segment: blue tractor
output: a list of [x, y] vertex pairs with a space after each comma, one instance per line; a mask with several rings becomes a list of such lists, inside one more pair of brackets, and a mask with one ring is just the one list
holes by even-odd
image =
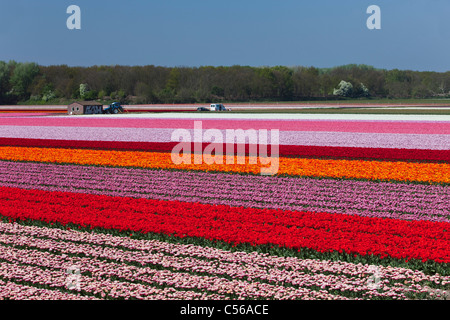
[[108, 114], [116, 114], [124, 112], [124, 110], [120, 103], [118, 102], [113, 102], [113, 103], [109, 105], [109, 107], [104, 110], [103, 113]]

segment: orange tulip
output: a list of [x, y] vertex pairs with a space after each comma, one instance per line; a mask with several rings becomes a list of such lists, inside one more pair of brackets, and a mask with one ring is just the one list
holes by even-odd
[[[204, 162], [200, 164], [194, 164], [194, 155], [191, 155], [191, 164], [176, 164], [172, 161], [171, 153], [165, 153], [134, 151], [99, 150], [79, 149], [47, 148], [10, 147], [0, 147], [0, 160], [62, 163], [84, 165], [111, 166], [193, 170], [259, 174], [264, 166], [258, 160], [256, 164], [249, 164], [249, 157], [245, 157], [245, 164], [237, 164], [236, 155], [234, 164], [226, 164], [225, 157], [222, 164], [208, 164]], [[287, 158], [279, 157], [278, 175], [291, 175], [317, 177], [348, 178], [380, 180], [412, 181], [446, 183], [450, 183], [450, 164], [446, 163], [391, 162], [387, 161], [345, 160], [332, 160], [296, 158]]]

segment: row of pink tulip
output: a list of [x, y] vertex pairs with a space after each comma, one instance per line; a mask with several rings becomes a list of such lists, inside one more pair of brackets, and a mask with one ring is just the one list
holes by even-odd
[[[148, 290], [156, 285], [174, 289], [183, 294], [183, 298], [198, 298], [202, 296], [199, 292], [210, 292], [207, 296], [211, 299], [223, 299], [232, 294], [238, 299], [255, 298], [273, 299], [314, 298], [331, 299], [343, 298], [300, 287], [296, 288], [261, 282], [225, 278], [217, 275], [207, 275], [193, 274], [184, 270], [192, 268], [192, 272], [199, 273], [203, 266], [196, 266], [198, 261], [185, 258], [177, 262], [173, 259], [156, 254], [151, 255], [153, 259], [144, 260], [147, 255], [139, 255], [135, 253], [108, 248], [101, 248], [72, 243], [58, 243], [51, 241], [31, 239], [28, 237], [1, 235], [0, 244], [14, 244], [28, 247], [31, 249], [22, 249], [0, 246], [0, 260], [9, 260], [16, 263], [15, 272], [21, 269], [24, 274], [36, 272], [36, 268], [44, 268], [56, 278], [45, 281], [50, 285], [61, 287], [61, 278], [68, 280], [68, 275], [63, 273], [72, 266], [79, 266], [80, 274], [79, 284], [80, 290], [98, 294], [102, 288], [106, 288], [112, 298], [122, 298], [130, 294], [135, 297], [149, 298]], [[133, 262], [142, 263], [141, 268], [125, 263]], [[164, 269], [151, 268], [158, 262]], [[82, 253], [87, 257], [73, 256]], [[111, 279], [120, 279], [120, 281], [111, 281]], [[32, 280], [30, 275], [25, 280]], [[211, 265], [208, 271], [213, 272]], [[106, 262], [113, 259], [115, 262]], [[118, 287], [124, 290], [119, 292]]]
[[78, 293], [68, 293], [55, 290], [33, 287], [35, 286], [24, 285], [9, 281], [4, 281], [0, 279], [0, 300], [8, 299], [11, 300], [98, 300], [98, 298], [92, 296], [88, 296], [82, 295]]
[[250, 129], [259, 129], [287, 131], [310, 131], [321, 132], [325, 131], [342, 132], [407, 134], [450, 134], [450, 122], [426, 121], [373, 121], [351, 120], [278, 120], [256, 119], [193, 119], [183, 118], [175, 119], [153, 118], [98, 118], [48, 117], [22, 117], [0, 117], [0, 126], [28, 126], [94, 128], [92, 127], [115, 128], [183, 128], [190, 129], [194, 128], [194, 121], [201, 121], [203, 129], [241, 129], [245, 130]]
[[[258, 253], [232, 252], [213, 248], [134, 239], [123, 237], [66, 230], [41, 228], [1, 223], [0, 258], [17, 263], [13, 269], [41, 267], [55, 273], [55, 277], [61, 281], [62, 272], [70, 265], [79, 265], [82, 272], [81, 288], [89, 288], [90, 292], [99, 293], [100, 288], [117, 288], [118, 283], [111, 283], [112, 279], [121, 278], [120, 286], [139, 280], [144, 287], [128, 288], [138, 296], [144, 298], [150, 298], [145, 288], [156, 284], [179, 290], [179, 288], [195, 294], [189, 298], [195, 298], [196, 291], [209, 292], [209, 299], [213, 296], [230, 297], [241, 299], [267, 298], [284, 299], [345, 299], [349, 296], [357, 299], [374, 297], [400, 299], [406, 299], [409, 295], [424, 294], [428, 292], [425, 284], [434, 283], [439, 289], [449, 289], [450, 277], [437, 275], [432, 276], [408, 269], [347, 263], [340, 261], [324, 261], [286, 257], [276, 257]], [[109, 297], [121, 298], [115, 290]], [[8, 246], [25, 246], [26, 250]]]
[[[420, 149], [437, 150], [448, 150], [450, 135], [446, 134], [428, 134], [400, 133], [396, 134], [388, 133], [356, 132], [310, 131], [284, 131], [279, 131], [279, 138], [272, 141], [272, 135], [269, 131], [267, 138], [260, 143], [300, 146], [327, 146], [346, 147], [379, 148]], [[29, 126], [6, 126], [0, 126], [0, 136], [4, 138], [45, 139], [65, 140], [70, 139], [93, 141], [117, 141], [140, 142], [164, 142], [179, 141], [180, 137], [174, 136], [175, 128], [141, 128], [75, 127]], [[182, 134], [189, 134], [192, 142], [199, 142], [193, 129], [186, 129]], [[235, 138], [233, 135], [227, 134], [227, 130], [221, 129], [219, 138], [223, 140]], [[248, 143], [247, 131], [236, 132], [236, 140], [245, 138]], [[217, 137], [216, 133], [213, 138], [206, 139], [202, 137], [203, 142], [210, 142]], [[258, 139], [257, 130], [256, 126], [253, 139]], [[203, 128], [202, 135], [204, 136], [207, 131]]]

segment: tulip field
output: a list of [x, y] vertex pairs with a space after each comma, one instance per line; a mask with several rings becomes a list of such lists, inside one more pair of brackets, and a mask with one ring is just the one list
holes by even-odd
[[[101, 299], [190, 300], [442, 300], [450, 298], [450, 115], [265, 114], [141, 113], [113, 115], [69, 116], [64, 114], [0, 112], [0, 299], [23, 300], [97, 300]], [[268, 156], [277, 148], [277, 171], [269, 175], [260, 174], [263, 161], [251, 162], [251, 146], [246, 144], [242, 163], [173, 163], [172, 152], [179, 142], [172, 139], [173, 130], [183, 129], [195, 137], [194, 121], [201, 122], [203, 132], [209, 129], [224, 135], [231, 129], [269, 131]], [[201, 152], [208, 148], [210, 141], [201, 140]], [[277, 142], [269, 133], [275, 130], [279, 133]], [[225, 149], [228, 145], [223, 141], [214, 144]]]

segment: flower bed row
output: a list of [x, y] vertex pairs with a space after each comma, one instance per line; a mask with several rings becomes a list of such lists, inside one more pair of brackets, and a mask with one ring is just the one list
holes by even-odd
[[[164, 289], [158, 289], [151, 286], [137, 283], [125, 283], [121, 281], [83, 276], [80, 280], [80, 284], [83, 288], [82, 294], [97, 297], [104, 297], [108, 295], [116, 299], [145, 299], [149, 300], [170, 299], [180, 299], [184, 300], [191, 299], [224, 299], [224, 296], [200, 294], [195, 292], [178, 291], [172, 288]], [[5, 281], [22, 282], [29, 286], [37, 285], [62, 290], [68, 289], [67, 281], [68, 277], [65, 269], [55, 268], [56, 260], [52, 264], [39, 266], [33, 265], [19, 264], [7, 262], [0, 262], [0, 277]]]
[[[106, 250], [100, 247], [94, 248], [77, 244], [57, 243], [40, 239], [32, 243], [29, 238], [19, 237], [10, 237], [10, 241], [29, 244], [30, 249], [12, 249], [8, 247], [0, 247], [0, 260], [9, 258], [27, 266], [33, 265], [56, 271], [64, 271], [72, 265], [81, 266], [80, 271], [83, 277], [80, 281], [80, 287], [95, 288], [99, 290], [106, 290], [112, 298], [139, 297], [149, 299], [154, 292], [147, 289], [154, 287], [164, 287], [166, 292], [177, 292], [179, 298], [200, 298], [203, 294], [211, 299], [241, 298], [258, 299], [276, 299], [315, 298], [336, 298], [331, 295], [321, 294], [309, 289], [288, 287], [262, 282], [229, 279], [215, 275], [206, 275], [192, 274], [188, 272], [190, 259], [185, 259], [177, 263], [169, 258], [164, 258], [164, 266], [172, 264], [171, 271], [167, 267], [157, 268], [144, 266], [145, 260], [141, 260], [141, 266], [128, 265], [122, 261], [130, 262], [131, 253], [123, 252], [119, 250]], [[98, 282], [98, 277], [117, 280], [114, 282], [104, 281]], [[49, 250], [58, 254], [44, 252], [41, 250]], [[181, 267], [179, 263], [183, 264], [184, 270], [176, 270]], [[120, 290], [113, 290], [115, 286], [121, 286]], [[141, 259], [134, 258], [134, 262]], [[201, 266], [195, 270], [201, 270]]]
[[409, 220], [425, 220], [450, 222], [450, 191], [447, 186], [363, 181], [327, 179], [296, 178], [288, 178], [248, 175], [235, 175], [216, 173], [157, 170], [130, 168], [87, 167], [83, 166], [34, 163], [4, 162], [0, 163], [0, 186], [53, 191], [62, 191], [114, 196], [193, 202], [249, 207], [302, 211], [326, 212], [385, 218], [393, 218]]
[[[94, 150], [78, 149], [6, 147], [0, 147], [0, 160], [25, 161], [59, 163], [70, 163], [84, 165], [117, 166], [150, 168], [229, 172], [242, 173], [261, 174], [261, 168], [269, 168], [265, 163], [249, 164], [249, 157], [241, 157], [245, 164], [238, 164], [238, 158], [234, 156], [234, 164], [227, 164], [226, 158], [222, 156], [222, 164], [208, 164], [204, 162], [200, 164], [195, 163], [194, 155], [191, 155], [191, 164], [174, 164], [171, 153], [163, 153], [132, 151]], [[434, 183], [450, 183], [450, 163], [421, 163], [378, 161], [319, 159], [289, 158], [280, 157], [273, 160], [278, 162], [277, 175], [284, 175], [341, 178], [352, 178], [374, 180], [412, 181]]]
[[[76, 293], [72, 293], [62, 292], [57, 290], [45, 289], [40, 286], [34, 286], [31, 284], [26, 285], [13, 282], [10, 278], [5, 281], [1, 279], [2, 277], [0, 276], [0, 300], [67, 300], [99, 300], [96, 298], [91, 296], [87, 296]], [[17, 268], [17, 266], [13, 266], [13, 267]]]
[[253, 245], [274, 244], [283, 247], [301, 249], [306, 248], [322, 252], [345, 252], [354, 254], [401, 259], [419, 259], [424, 261], [431, 260], [441, 263], [450, 263], [450, 222], [409, 221], [363, 217], [341, 214], [319, 213], [247, 208], [239, 208], [221, 205], [215, 206], [195, 203], [114, 197], [62, 192], [53, 192], [0, 187], [1, 212], [3, 216], [15, 219], [30, 219], [48, 222], [73, 223], [82, 226], [100, 227], [108, 229], [128, 230], [146, 233], [150, 232], [174, 235], [178, 237], [196, 237], [233, 243], [248, 243]]
[[[319, 146], [281, 145], [277, 147], [279, 156], [306, 157], [306, 158], [359, 159], [398, 160], [408, 160], [438, 162], [450, 162], [450, 150], [403, 149], [389, 148], [367, 148], [345, 147]], [[137, 151], [171, 152], [179, 142], [145, 142], [103, 141], [79, 140], [32, 139], [12, 138], [0, 138], [0, 146], [36, 147], [55, 148], [94, 149], [112, 150]], [[232, 144], [232, 150], [229, 144], [202, 143], [201, 149], [203, 152], [208, 145], [221, 148], [225, 154], [230, 149], [237, 155], [238, 149], [238, 144]], [[249, 156], [250, 150], [256, 150], [254, 145], [245, 144], [244, 149], [245, 155]], [[266, 151], [270, 155], [273, 147], [269, 144]], [[196, 150], [194, 143], [191, 143], [191, 151]]]
[[[368, 133], [352, 132], [314, 131], [279, 131], [279, 138], [273, 142], [282, 145], [319, 146], [351, 147], [362, 148], [387, 148], [441, 150], [447, 150], [450, 143], [450, 134], [414, 134]], [[29, 126], [0, 126], [0, 136], [7, 138], [19, 138], [32, 139], [36, 138], [62, 140], [69, 138], [73, 140], [108, 141], [151, 142], [172, 142], [175, 138], [171, 138], [177, 128], [120, 128], [98, 127], [61, 127]], [[189, 133], [192, 141], [199, 141], [194, 139], [194, 129], [186, 129], [185, 133]], [[227, 130], [219, 130], [224, 141], [226, 142]], [[237, 137], [244, 138], [246, 131], [236, 133]], [[271, 132], [268, 132], [267, 144], [271, 142]], [[207, 131], [203, 129], [203, 136]]]
[[430, 121], [369, 121], [347, 120], [274, 120], [252, 119], [194, 119], [132, 118], [128, 117], [124, 118], [98, 117], [94, 118], [84, 117], [45, 117], [35, 118], [26, 116], [14, 118], [0, 118], [0, 126], [31, 126], [54, 127], [86, 127], [90, 128], [94, 127], [113, 128], [159, 128], [163, 129], [172, 128], [183, 128], [190, 129], [194, 128], [194, 121], [201, 121], [203, 129], [217, 129], [221, 130], [228, 129], [263, 129], [270, 130], [293, 131], [333, 132], [376, 133], [401, 134], [450, 134], [450, 123], [446, 122]]
[[[152, 290], [159, 293], [158, 287], [163, 285], [173, 298], [177, 292], [181, 298], [199, 298], [198, 290], [203, 292], [203, 298], [211, 297], [215, 294], [216, 298], [253, 299], [257, 298], [274, 299], [364, 299], [370, 298], [405, 299], [416, 296], [430, 296], [431, 288], [441, 292], [449, 288], [450, 277], [437, 274], [432, 276], [408, 269], [319, 260], [272, 256], [258, 253], [233, 252], [212, 248], [190, 245], [171, 244], [158, 241], [139, 240], [102, 234], [88, 233], [66, 230], [22, 226], [18, 224], [0, 223], [0, 262], [0, 266], [11, 267], [10, 273], [5, 272], [4, 277], [21, 281], [26, 280], [34, 284], [44, 282], [39, 267], [48, 270], [46, 282], [50, 288], [59, 289], [63, 287], [61, 272], [72, 266], [79, 266], [79, 292], [88, 296], [103, 294], [105, 298], [154, 298], [154, 294], [149, 296], [147, 287], [158, 286]], [[32, 273], [23, 277], [24, 271]]]
[[[280, 153], [278, 175], [269, 177], [260, 175], [261, 163], [249, 164], [249, 157], [244, 158], [245, 164], [209, 164], [174, 165], [170, 152], [177, 143], [170, 141], [174, 128], [189, 128], [192, 137], [193, 119], [160, 119], [116, 118], [112, 117], [13, 117], [0, 119], [0, 160], [0, 179], [0, 220], [16, 220], [20, 223], [0, 223], [0, 286], [4, 284], [14, 297], [50, 297], [128, 299], [388, 299], [433, 298], [437, 290], [449, 290], [450, 236], [449, 229], [450, 131], [448, 122], [311, 121], [233, 120], [202, 120], [203, 129], [275, 129], [280, 129]], [[67, 289], [69, 266], [80, 266], [79, 290]], [[235, 252], [236, 247], [285, 255], [280, 257], [257, 253]], [[426, 274], [411, 269], [395, 268], [388, 265], [422, 269]], [[176, 243], [141, 240], [145, 238], [163, 240]], [[107, 232], [122, 236], [118, 237], [95, 232]], [[51, 227], [45, 228], [25, 226], [30, 224]], [[63, 230], [76, 227], [84, 231]], [[23, 288], [23, 296], [14, 292]], [[319, 261], [310, 257], [332, 260]]]

